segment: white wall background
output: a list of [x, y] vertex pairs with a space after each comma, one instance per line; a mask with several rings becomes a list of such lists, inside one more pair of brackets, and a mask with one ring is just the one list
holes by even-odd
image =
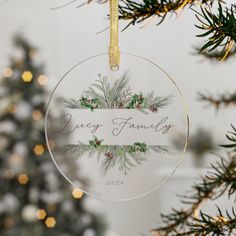
[[[120, 47], [122, 51], [141, 55], [150, 59], [163, 67], [173, 77], [183, 93], [189, 105], [191, 124], [190, 128], [192, 133], [197, 127], [202, 126], [213, 131], [218, 142], [223, 142], [225, 132], [230, 129], [230, 124], [234, 122], [236, 112], [235, 108], [223, 109], [216, 113], [213, 108], [207, 108], [196, 99], [198, 91], [208, 91], [215, 93], [227, 91], [232, 92], [236, 90], [235, 65], [235, 58], [226, 63], [214, 63], [204, 60], [200, 57], [191, 55], [193, 51], [193, 45], [198, 45], [202, 42], [194, 36], [199, 32], [194, 26], [196, 20], [193, 11], [187, 9], [177, 16], [167, 17], [164, 23], [157, 27], [155, 25], [155, 19], [144, 28], [140, 29], [141, 25], [130, 28], [120, 34]], [[105, 18], [108, 13], [108, 5], [91, 4], [77, 9], [77, 3], [61, 10], [51, 11], [49, 7], [57, 5], [67, 0], [45, 0], [41, 1], [31, 0], [10, 0], [6, 1], [0, 0], [0, 50], [1, 54], [0, 69], [8, 64], [7, 58], [12, 53], [11, 41], [12, 35], [16, 32], [20, 32], [29, 38], [36, 45], [40, 48], [41, 61], [46, 61], [47, 72], [50, 78], [50, 87], [55, 86], [59, 79], [70, 67], [83, 59], [95, 54], [108, 51], [109, 31], [96, 35], [96, 33], [108, 26], [108, 22]], [[203, 169], [193, 169], [192, 161], [188, 153], [183, 164], [169, 182], [153, 193], [139, 200], [120, 203], [89, 199], [89, 204], [95, 209], [103, 211], [110, 224], [111, 236], [134, 236], [148, 232], [148, 229], [155, 227], [159, 218], [159, 213], [168, 211], [172, 206], [176, 207], [179, 203], [175, 195], [184, 192], [193, 182], [194, 178], [204, 171]], [[217, 158], [213, 155], [209, 155], [208, 160], [212, 161]], [[121, 28], [126, 25], [122, 21]], [[231, 0], [226, 2], [235, 2]]]

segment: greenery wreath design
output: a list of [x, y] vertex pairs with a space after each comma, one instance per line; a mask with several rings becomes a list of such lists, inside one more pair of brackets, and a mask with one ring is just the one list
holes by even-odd
[[102, 175], [106, 175], [108, 171], [112, 169], [117, 166], [119, 171], [126, 176], [130, 170], [138, 165], [141, 165], [143, 161], [147, 161], [147, 154], [151, 151], [158, 153], [169, 153], [169, 147], [162, 145], [146, 145], [145, 143], [141, 143], [137, 142], [132, 145], [102, 145], [103, 140], [99, 140], [95, 135], [92, 140], [90, 140], [88, 145], [82, 143], [66, 145], [65, 150], [70, 152], [75, 153], [77, 158], [82, 158], [86, 153], [89, 158], [96, 156], [98, 163], [101, 163], [100, 167]]
[[130, 76], [127, 70], [122, 76], [113, 83], [111, 81], [108, 77], [98, 73], [98, 78], [83, 94], [80, 99], [68, 98], [61, 98], [60, 101], [65, 107], [73, 109], [90, 109], [92, 112], [96, 109], [136, 109], [142, 112], [146, 113], [148, 112], [144, 110], [149, 110], [151, 112], [158, 112], [158, 110], [163, 108], [170, 104], [173, 98], [173, 94], [165, 97], [159, 96], [155, 96], [154, 91], [149, 92], [145, 97], [142, 92], [136, 93], [132, 93], [131, 87], [129, 86]]
[[[66, 108], [73, 109], [88, 109], [93, 112], [96, 109], [135, 109], [146, 114], [152, 113], [156, 113], [170, 104], [174, 96], [172, 94], [165, 97], [161, 96], [155, 96], [154, 91], [150, 92], [145, 95], [141, 92], [137, 93], [133, 93], [131, 87], [129, 86], [130, 74], [126, 71], [121, 77], [113, 82], [106, 76], [98, 73], [98, 78], [83, 94], [79, 99], [69, 98], [59, 98], [58, 102]], [[97, 161], [100, 165], [102, 175], [106, 175], [108, 171], [116, 167], [117, 167], [120, 172], [125, 175], [135, 167], [142, 164], [143, 161], [147, 160], [148, 153], [152, 151], [156, 153], [168, 153], [170, 148], [168, 146], [160, 145], [148, 145], [144, 142], [136, 142], [132, 145], [107, 145], [103, 144], [104, 140], [100, 139], [93, 135], [93, 139], [89, 140], [87, 145], [79, 141], [78, 144], [71, 144], [65, 145], [65, 150], [75, 154], [76, 158], [81, 158], [86, 155], [88, 158], [97, 157]]]

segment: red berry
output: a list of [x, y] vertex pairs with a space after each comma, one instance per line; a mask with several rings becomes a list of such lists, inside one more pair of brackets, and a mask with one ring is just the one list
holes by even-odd
[[105, 156], [109, 158], [112, 158], [113, 156], [114, 155], [110, 152], [106, 153], [105, 152]]

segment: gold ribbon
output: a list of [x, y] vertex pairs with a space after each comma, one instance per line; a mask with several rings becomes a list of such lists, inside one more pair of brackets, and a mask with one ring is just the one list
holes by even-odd
[[114, 70], [119, 68], [120, 58], [120, 52], [118, 44], [118, 37], [119, 31], [118, 33], [119, 27], [118, 28], [119, 15], [118, 4], [118, 0], [109, 0], [110, 2], [110, 38], [109, 57], [109, 63], [112, 70]]

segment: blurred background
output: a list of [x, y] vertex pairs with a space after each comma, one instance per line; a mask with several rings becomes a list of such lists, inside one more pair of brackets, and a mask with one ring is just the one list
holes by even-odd
[[[150, 235], [149, 230], [156, 227], [159, 220], [160, 213], [166, 212], [172, 207], [181, 205], [176, 195], [182, 194], [189, 189], [199, 175], [205, 173], [210, 163], [216, 160], [214, 152], [220, 154], [225, 153], [216, 146], [225, 142], [225, 133], [229, 130], [236, 113], [235, 107], [224, 108], [217, 111], [198, 100], [198, 92], [209, 92], [213, 93], [234, 92], [236, 68], [233, 57], [225, 63], [214, 62], [196, 54], [194, 48], [203, 42], [194, 36], [199, 32], [195, 26], [196, 19], [192, 10], [186, 10], [165, 20], [160, 26], [155, 26], [155, 19], [147, 25], [131, 26], [120, 34], [120, 51], [138, 54], [155, 62], [168, 72], [174, 79], [183, 93], [189, 107], [190, 123], [190, 146], [184, 158], [183, 164], [165, 185], [147, 196], [137, 200], [124, 202], [117, 202], [98, 200], [85, 195], [78, 189], [72, 189], [55, 168], [48, 154], [44, 136], [44, 114], [50, 93], [61, 77], [71, 66], [92, 55], [107, 52], [109, 43], [109, 30], [98, 33], [106, 28], [109, 24], [107, 17], [109, 9], [107, 4], [92, 3], [78, 8], [79, 0], [62, 9], [52, 10], [50, 8], [63, 4], [67, 0], [46, 0], [42, 1], [30, 0], [0, 0], [0, 50], [1, 54], [0, 67], [1, 74], [0, 87], [0, 220], [0, 236], [22, 235], [93, 236], [125, 236]], [[218, 204], [226, 207], [230, 202], [223, 198]], [[214, 210], [214, 203], [208, 205], [208, 211]], [[121, 30], [128, 22], [120, 22]], [[173, 140], [176, 146], [180, 145], [177, 140]], [[74, 163], [68, 163], [69, 167]]]

